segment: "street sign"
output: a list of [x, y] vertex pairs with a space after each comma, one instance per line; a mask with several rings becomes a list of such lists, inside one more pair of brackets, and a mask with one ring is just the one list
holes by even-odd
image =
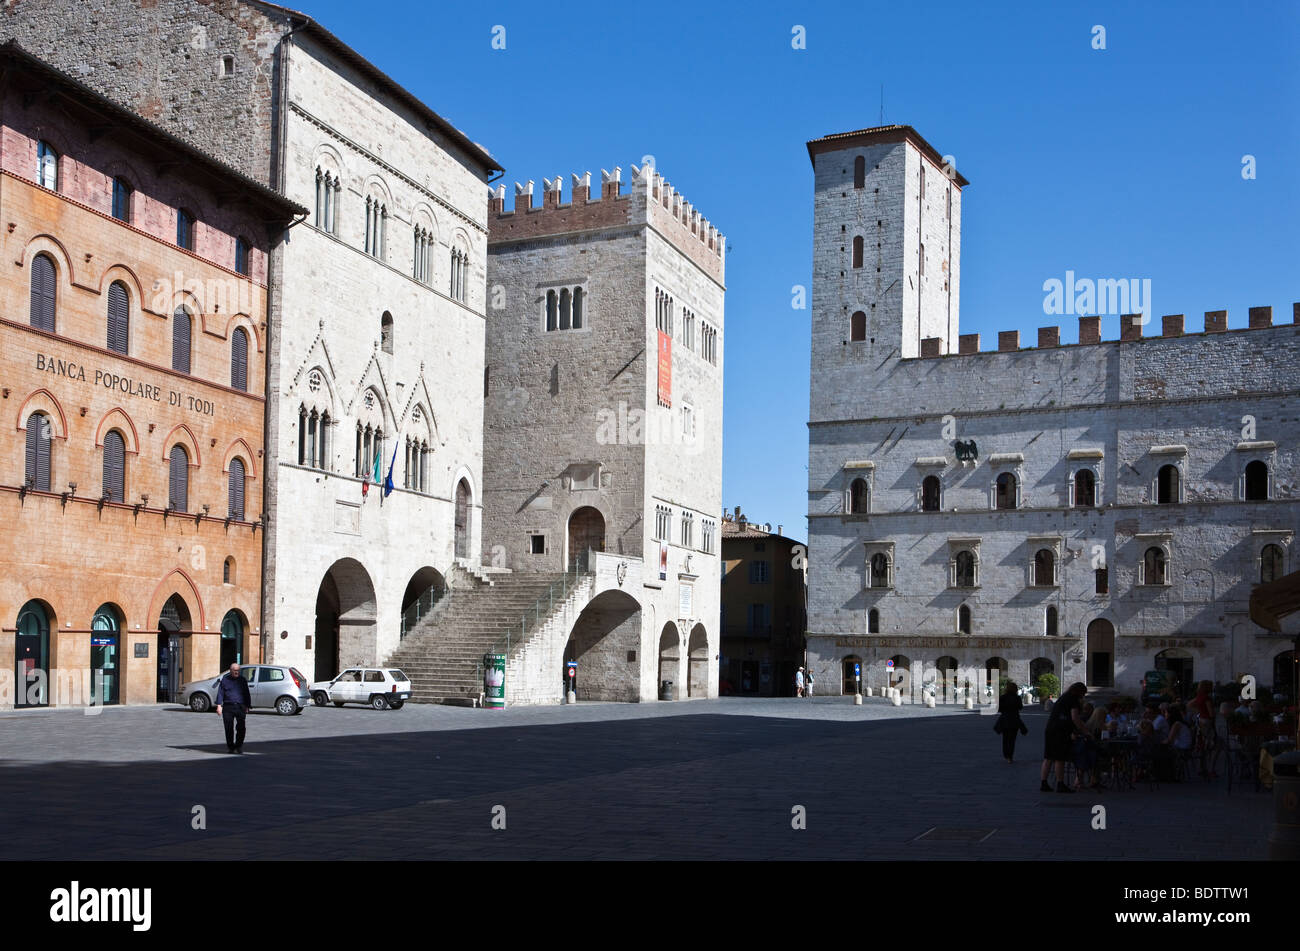
[[860, 677], [860, 664], [856, 662], [854, 664], [854, 673], [855, 677]]
[[895, 665], [893, 659], [886, 661], [886, 669], [892, 671]]

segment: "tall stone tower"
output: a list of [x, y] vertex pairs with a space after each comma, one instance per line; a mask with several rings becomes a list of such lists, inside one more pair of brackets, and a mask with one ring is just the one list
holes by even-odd
[[[813, 419], [819, 418], [819, 403], [853, 390], [862, 370], [893, 358], [921, 357], [924, 340], [938, 338], [938, 353], [955, 352], [959, 312], [961, 190], [968, 182], [910, 126], [893, 125], [825, 136], [807, 143], [815, 174], [813, 305], [812, 325]], [[818, 379], [825, 372], [850, 379]]]

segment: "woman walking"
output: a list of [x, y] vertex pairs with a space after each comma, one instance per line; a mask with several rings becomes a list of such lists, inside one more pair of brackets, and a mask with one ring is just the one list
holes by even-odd
[[1013, 763], [1016, 741], [1019, 734], [1029, 732], [1021, 717], [1022, 703], [1016, 682], [1008, 681], [1006, 688], [999, 700], [997, 730], [1001, 734], [1003, 757], [1008, 764]]

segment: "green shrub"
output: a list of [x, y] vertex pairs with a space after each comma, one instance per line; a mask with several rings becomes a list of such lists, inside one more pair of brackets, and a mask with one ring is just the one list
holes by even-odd
[[1036, 694], [1039, 699], [1044, 699], [1060, 695], [1061, 683], [1060, 679], [1055, 674], [1049, 673], [1045, 673], [1040, 676], [1036, 682], [1035, 687]]

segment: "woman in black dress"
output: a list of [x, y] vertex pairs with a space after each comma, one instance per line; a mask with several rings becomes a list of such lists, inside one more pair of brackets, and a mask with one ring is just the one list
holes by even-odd
[[999, 714], [998, 725], [1002, 740], [1002, 749], [1004, 758], [1009, 765], [1013, 762], [1016, 741], [1019, 734], [1028, 732], [1021, 718], [1022, 702], [1019, 695], [1018, 684], [1008, 681], [1006, 689], [1000, 698], [998, 710]]

